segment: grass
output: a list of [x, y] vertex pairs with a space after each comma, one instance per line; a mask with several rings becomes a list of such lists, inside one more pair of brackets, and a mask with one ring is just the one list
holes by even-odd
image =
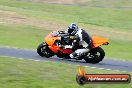
[[[96, 0], [89, 0], [91, 1], [87, 0], [89, 1], [85, 0], [89, 3], [85, 3], [84, 5], [92, 6], [103, 7], [111, 7], [120, 9], [124, 7], [126, 7], [127, 8], [128, 7], [129, 9], [129, 6], [131, 10], [132, 1], [131, 3], [131, 0], [108, 0], [110, 1], [104, 0], [100, 0], [102, 1]], [[124, 8], [124, 9], [125, 9], [125, 8]]]
[[[51, 31], [49, 30], [44, 29], [31, 26], [27, 25], [14, 25], [8, 24], [8, 25], [6, 24], [2, 25], [1, 23], [0, 32], [0, 45], [5, 46], [9, 46], [23, 48], [36, 49], [39, 44], [43, 41], [44, 37], [45, 36]], [[104, 50], [105, 48], [106, 53], [106, 57], [115, 58], [125, 59], [124, 58], [127, 60], [131, 60], [132, 56], [131, 55], [132, 48], [131, 47], [132, 42], [127, 42], [123, 40], [114, 41], [117, 40], [115, 39], [116, 40], [111, 39], [110, 40], [110, 45], [106, 46], [103, 46]], [[116, 55], [115, 53], [116, 51]]]
[[[53, 26], [51, 22], [49, 24], [48, 21], [58, 24], [65, 25], [59, 28], [61, 29], [65, 27], [65, 26], [72, 22], [77, 22], [81, 27], [88, 28], [88, 32], [92, 35], [104, 36], [110, 38], [110, 45], [102, 47], [105, 49], [107, 57], [124, 59], [127, 60], [131, 60], [132, 56], [131, 54], [132, 50], [131, 46], [132, 44], [132, 24], [132, 10], [129, 8], [118, 8], [121, 7], [130, 7], [132, 4], [129, 0], [109, 0], [109, 2], [106, 0], [97, 1], [99, 0], [91, 0], [84, 4], [78, 5], [70, 5], [52, 4], [40, 3], [26, 2], [18, 0], [0, 0], [0, 46], [7, 46], [23, 48], [34, 49], [43, 41], [43, 37], [47, 35], [50, 31], [54, 29], [56, 25]], [[57, 88], [100, 88], [131, 88], [132, 84], [110, 84], [112, 85], [104, 84], [90, 84], [81, 86], [76, 83], [75, 78], [77, 66], [73, 65], [70, 65], [58, 62], [52, 63], [54, 62], [37, 62], [29, 60], [20, 60], [16, 58], [4, 57], [0, 56], [0, 79], [1, 77], [0, 84], [0, 88]], [[132, 75], [132, 73], [127, 72], [113, 71], [101, 70], [88, 67], [86, 69], [87, 73], [93, 74], [97, 73], [102, 74], [113, 73], [117, 74], [119, 73], [128, 74]], [[14, 19], [21, 20], [23, 17], [33, 19], [29, 21], [37, 20], [35, 25], [32, 24], [26, 20], [28, 22], [22, 23], [23, 22], [18, 23], [13, 21]], [[44, 24], [43, 28], [39, 26], [38, 27], [39, 21], [47, 22], [48, 26]], [[12, 12], [16, 14], [12, 15]]]
[[[106, 84], [89, 84], [82, 86], [78, 85], [76, 82], [75, 78], [77, 73], [76, 74], [76, 70], [78, 66], [65, 64], [64, 63], [56, 62], [55, 63], [51, 62], [47, 62], [43, 61], [41, 62], [37, 62], [29, 60], [20, 60], [16, 58], [6, 57], [2, 57], [1, 55], [0, 60], [0, 79], [1, 77], [0, 84], [0, 88], [37, 88], [74, 88], [81, 88], [79, 87], [86, 88], [107, 88], [119, 88], [121, 87], [126, 88], [130, 88], [130, 87], [132, 84], [112, 84], [109, 86]], [[94, 73], [101, 74], [105, 74], [112, 73], [116, 74], [120, 73], [125, 74], [124, 72], [116, 71], [109, 71], [96, 69], [88, 67], [89, 68], [86, 68], [87, 73], [96, 74]], [[127, 74], [131, 74], [132, 73], [127, 73]]]
[[119, 58], [123, 60], [124, 59], [129, 61], [130, 59], [131, 61], [132, 56], [131, 52], [132, 50], [131, 46], [132, 48], [131, 44], [132, 46], [132, 42], [120, 41], [122, 40], [118, 41], [110, 39], [110, 44], [107, 46], [103, 46], [104, 50], [105, 48], [106, 53], [106, 57], [113, 58], [119, 59], [117, 58]]
[[[132, 28], [131, 24], [132, 16], [131, 18], [132, 13], [131, 9], [124, 10], [108, 8], [85, 7], [79, 6], [72, 6], [58, 5], [50, 4], [38, 3], [26, 2], [11, 0], [3, 0], [0, 2], [1, 6], [5, 6], [1, 9], [5, 9], [13, 11], [17, 11], [17, 12], [25, 15], [30, 16], [36, 17], [42, 19], [48, 19], [60, 21], [69, 22], [75, 22], [73, 21], [80, 23], [96, 25], [108, 27], [114, 28], [125, 29], [130, 29]], [[67, 13], [68, 11], [68, 15]], [[8, 7], [5, 7], [6, 6]], [[9, 8], [10, 7], [12, 8]]]
[[5, 24], [7, 25], [0, 25], [0, 44], [3, 46], [14, 46], [22, 48], [26, 48], [33, 49], [37, 47], [39, 43], [40, 45], [41, 41], [42, 43], [44, 38], [43, 37], [47, 35], [50, 31], [45, 29], [37, 28], [32, 26], [26, 25], [19, 25], [15, 26], [8, 24], [10, 25]]
[[[57, 24], [61, 24], [65, 26], [60, 27], [60, 29], [66, 29], [66, 25], [67, 25], [72, 22], [76, 22], [82, 27], [86, 28], [91, 35], [96, 35], [100, 36], [107, 37], [110, 39], [110, 45], [104, 48], [106, 52], [107, 57], [124, 59], [127, 60], [131, 60], [132, 56], [131, 54], [132, 50], [131, 46], [132, 44], [132, 39], [131, 41], [132, 35], [132, 29], [131, 31], [132, 25], [132, 17], [132, 13], [131, 9], [127, 9], [109, 8], [108, 3], [111, 5], [115, 3], [114, 6], [128, 6], [132, 3], [125, 1], [125, 4], [121, 4], [124, 3], [122, 0], [118, 0], [116, 3], [112, 0], [107, 3], [106, 0], [103, 0], [104, 3], [97, 2], [97, 0], [92, 0], [84, 6], [76, 6], [56, 4], [37, 3], [12, 0], [0, 0], [0, 11], [14, 12], [18, 15], [24, 16], [24, 17], [37, 20], [46, 22], [49, 21]], [[55, 30], [50, 28], [51, 24], [50, 23], [48, 27], [45, 27], [41, 28], [36, 25], [30, 25], [30, 23], [25, 24], [19, 23], [19, 24], [8, 21], [8, 22], [4, 23], [0, 23], [0, 45], [12, 46], [16, 47], [34, 49], [43, 41], [43, 37], [48, 34], [51, 30]], [[102, 5], [102, 4], [107, 6], [106, 8], [99, 8], [95, 6], [97, 5]], [[89, 3], [93, 3], [96, 2], [95, 5]], [[6, 19], [6, 16], [5, 18], [3, 14], [3, 18]], [[89, 4], [93, 6], [91, 8]], [[11, 14], [6, 13], [9, 15]], [[2, 19], [1, 22], [3, 21]]]

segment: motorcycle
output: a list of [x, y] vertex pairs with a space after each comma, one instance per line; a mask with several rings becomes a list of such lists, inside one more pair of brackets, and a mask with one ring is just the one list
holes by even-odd
[[[70, 48], [64, 48], [63, 45], [67, 45], [69, 41], [70, 38], [72, 40], [74, 36], [70, 36], [66, 33], [63, 31], [54, 31], [52, 32], [45, 37], [44, 42], [39, 45], [37, 49], [37, 53], [42, 57], [46, 57], [48, 58], [53, 56], [56, 55], [60, 58], [70, 59], [72, 59], [68, 56], [75, 51], [76, 50], [74, 50]], [[87, 63], [98, 63], [103, 60], [103, 59], [105, 55], [105, 54], [104, 50], [99, 46], [104, 45], [108, 45], [109, 43], [108, 44], [108, 39], [106, 38], [94, 36], [92, 38], [92, 49], [88, 52], [79, 57], [79, 59], [74, 58], [77, 60], [82, 60], [83, 58], [86, 62]], [[80, 48], [78, 45], [78, 49]], [[63, 39], [63, 40], [61, 39], [62, 37]]]

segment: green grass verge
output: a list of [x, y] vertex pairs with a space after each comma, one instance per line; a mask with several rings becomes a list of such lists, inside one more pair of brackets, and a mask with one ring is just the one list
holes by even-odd
[[[47, 62], [43, 61], [41, 62], [37, 62], [29, 60], [20, 60], [15, 58], [3, 57], [1, 55], [0, 60], [0, 81], [0, 88], [81, 88], [79, 87], [86, 88], [121, 88], [119, 87], [126, 88], [130, 88], [130, 86], [132, 86], [131, 82], [130, 84], [110, 84], [112, 85], [104, 84], [89, 84], [82, 86], [78, 85], [76, 82], [75, 78], [77, 73], [76, 74], [76, 70], [78, 66], [65, 64], [64, 63], [56, 62], [55, 63], [51, 62]], [[126, 74], [126, 73], [118, 71], [110, 71], [95, 69], [89, 67], [87, 68], [86, 69], [87, 73], [92, 74], [96, 74], [94, 73], [100, 74], [116, 73], [115, 74], [121, 73]], [[132, 74], [127, 72], [127, 74], [128, 74], [132, 75]]]
[[[59, 24], [64, 23], [68, 25], [68, 24], [72, 22], [76, 22], [80, 24], [78, 25], [93, 30], [95, 31], [91, 32], [97, 35], [106, 36], [108, 35], [108, 38], [110, 38], [110, 45], [104, 48], [106, 52], [106, 57], [118, 58], [127, 60], [131, 60], [132, 56], [131, 54], [132, 50], [131, 46], [132, 44], [132, 39], [131, 41], [132, 36], [131, 31], [132, 33], [132, 20], [132, 10], [130, 9], [125, 9], [105, 8], [99, 8], [92, 6], [94, 7], [82, 6], [76, 6], [60, 5], [41, 3], [37, 3], [27, 2], [15, 0], [0, 0], [0, 10], [3, 11], [7, 11], [16, 12], [16, 14], [32, 18], [38, 20], [48, 21], [52, 21]], [[36, 49], [39, 43], [43, 42], [43, 37], [49, 33], [51, 31], [46, 30], [46, 28], [40, 28], [33, 26], [26, 25], [22, 24], [2, 24], [1, 22], [0, 27], [0, 45], [12, 46], [16, 47], [25, 48]], [[125, 1], [125, 6], [129, 5], [132, 3]], [[119, 6], [122, 6], [123, 1], [121, 0], [120, 0], [122, 2], [118, 3], [118, 7]], [[99, 4], [96, 0], [94, 0], [94, 1], [89, 3], [91, 3], [96, 2], [95, 4]], [[102, 0], [105, 2], [101, 4], [103, 4], [107, 5], [107, 4], [106, 0]], [[111, 5], [116, 2], [111, 0], [109, 3], [113, 3]], [[114, 4], [114, 6], [117, 6], [117, 4]], [[97, 29], [101, 29], [100, 31]], [[115, 33], [118, 32], [120, 33]]]
[[132, 42], [120, 41], [122, 40], [119, 41], [111, 39], [110, 40], [110, 44], [107, 46], [103, 46], [103, 47], [106, 52], [106, 57], [118, 59], [119, 58], [123, 60], [123, 59], [128, 61], [131, 60], [132, 60], [132, 52], [131, 54], [132, 50]]
[[88, 7], [78, 6], [74, 6], [56, 5], [52, 4], [38, 3], [27, 2], [12, 0], [1, 0], [0, 3], [0, 9], [8, 10], [12, 11], [16, 11], [16, 12], [32, 17], [30, 16], [42, 19], [47, 19], [59, 21], [68, 22], [76, 22], [80, 23], [96, 25], [101, 26], [115, 28], [123, 29], [127, 29], [131, 30], [132, 26], [132, 19], [131, 14], [132, 16], [132, 10], [130, 9], [125, 10], [121, 9], [104, 8]]
[[114, 8], [123, 9], [124, 6], [124, 9], [129, 8], [127, 9], [131, 9], [132, 1], [130, 0], [108, 0], [110, 1], [106, 0], [100, 0], [102, 1], [98, 0], [85, 0], [88, 2], [83, 5], [86, 5], [91, 6], [104, 7], [108, 8], [113, 7]]
[[0, 45], [5, 46], [12, 46], [16, 47], [25, 48], [33, 49], [37, 48], [38, 44], [39, 45], [42, 41], [43, 43], [44, 37], [45, 36], [49, 33], [51, 32], [51, 31], [44, 29], [31, 26], [27, 25], [12, 25], [8, 24], [10, 25], [4, 24], [6, 25], [0, 25]]
[[[19, 25], [3, 24], [5, 25], [1, 24], [0, 25], [0, 45], [3, 46], [9, 46], [22, 48], [35, 49], [36, 49], [38, 45], [42, 42], [43, 42], [44, 38], [44, 36], [45, 36], [50, 32], [52, 31], [48, 30], [47, 30], [43, 28], [39, 28], [27, 25]], [[132, 56], [131, 54], [132, 50], [131, 46], [132, 44], [132, 42], [127, 42], [124, 40], [122, 40], [110, 39], [110, 44], [107, 46], [103, 46], [103, 47], [106, 52], [106, 57], [117, 58], [128, 60], [131, 60]]]

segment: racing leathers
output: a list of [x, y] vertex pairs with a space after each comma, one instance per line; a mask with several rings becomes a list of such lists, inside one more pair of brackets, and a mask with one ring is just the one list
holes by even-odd
[[[89, 52], [92, 47], [92, 39], [91, 38], [85, 30], [78, 28], [76, 34], [75, 35], [75, 39], [72, 44], [73, 48], [72, 46], [73, 50], [75, 47], [76, 51], [75, 49], [75, 52], [71, 53], [70, 56], [72, 58], [77, 58], [83, 55], [88, 52]], [[82, 47], [83, 48], [76, 49], [76, 47], [78, 43], [80, 47], [81, 45]]]

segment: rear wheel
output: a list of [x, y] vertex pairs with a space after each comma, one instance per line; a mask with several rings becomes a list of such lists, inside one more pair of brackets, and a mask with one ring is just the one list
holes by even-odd
[[40, 44], [37, 49], [37, 53], [42, 57], [44, 57], [44, 56], [48, 58], [53, 56], [54, 55], [52, 51], [48, 48], [47, 44], [43, 42], [43, 43]]
[[104, 51], [101, 47], [98, 47], [93, 49], [89, 52], [90, 54], [89, 55], [84, 58], [84, 59], [87, 63], [91, 63], [95, 64], [98, 63], [103, 60], [104, 56], [105, 56], [105, 52]]

